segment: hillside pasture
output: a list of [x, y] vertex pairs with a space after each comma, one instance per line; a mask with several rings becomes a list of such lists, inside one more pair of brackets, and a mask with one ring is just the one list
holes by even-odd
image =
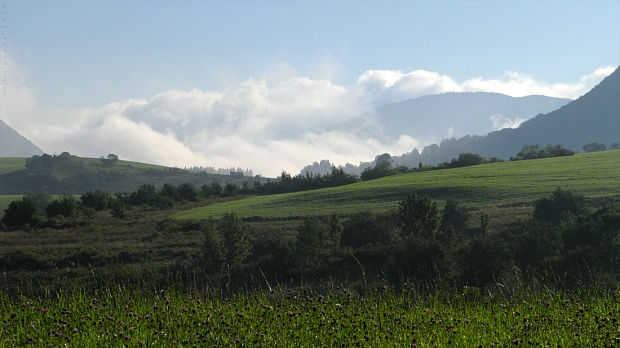
[[570, 156], [522, 161], [503, 162], [460, 168], [403, 174], [337, 187], [302, 192], [265, 196], [258, 196], [200, 207], [174, 214], [173, 219], [199, 219], [209, 217], [219, 217], [228, 212], [235, 212], [243, 217], [284, 218], [331, 214], [345, 215], [366, 211], [386, 211], [397, 208], [399, 202], [412, 193], [428, 196], [441, 203], [450, 198], [469, 208], [479, 207], [496, 211], [500, 216], [504, 210], [509, 210], [508, 216], [515, 210], [521, 213], [531, 211], [532, 202], [548, 195], [558, 187], [584, 195], [590, 199], [616, 199], [620, 194], [620, 150], [616, 150]]
[[26, 158], [20, 157], [0, 157], [0, 175], [19, 170], [25, 169]]

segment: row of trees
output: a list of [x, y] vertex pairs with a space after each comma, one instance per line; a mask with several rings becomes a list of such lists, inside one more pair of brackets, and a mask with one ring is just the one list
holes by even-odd
[[[192, 184], [187, 183], [177, 186], [170, 184], [164, 184], [159, 192], [153, 184], [144, 184], [131, 193], [120, 193], [112, 194], [108, 192], [99, 190], [86, 192], [77, 199], [73, 196], [67, 195], [51, 200], [49, 195], [27, 195], [20, 199], [11, 202], [0, 223], [7, 228], [21, 228], [25, 226], [35, 227], [34, 226], [66, 227], [73, 225], [86, 223], [93, 219], [95, 211], [110, 210], [113, 217], [125, 218], [127, 208], [131, 206], [147, 205], [160, 208], [170, 207], [179, 202], [188, 201], [195, 201], [211, 192], [212, 188], [205, 185], [201, 190], [197, 190]], [[221, 196], [225, 191], [220, 188], [218, 191]], [[233, 183], [234, 190], [239, 189]]]
[[459, 154], [458, 158], [454, 158], [449, 162], [445, 162], [432, 166], [425, 166], [420, 162], [417, 168], [411, 168], [404, 166], [400, 166], [394, 167], [391, 156], [386, 153], [375, 157], [375, 166], [367, 168], [361, 173], [361, 179], [365, 181], [387, 176], [405, 173], [455, 168], [489, 163], [500, 162], [501, 160], [496, 158], [486, 159], [477, 154], [467, 153], [463, 153]]
[[314, 280], [336, 278], [364, 281], [386, 279], [394, 282], [411, 281], [424, 284], [439, 283], [479, 286], [489, 285], [516, 267], [529, 277], [543, 278], [551, 274], [562, 277], [566, 286], [602, 276], [611, 287], [620, 283], [620, 209], [608, 206], [591, 214], [583, 197], [558, 189], [549, 197], [537, 201], [532, 219], [497, 231], [490, 229], [487, 216], [482, 215], [478, 223], [470, 223], [468, 211], [454, 201], [448, 201], [442, 212], [429, 198], [412, 195], [400, 203], [398, 212], [381, 214], [368, 212], [341, 219], [334, 216], [309, 217], [298, 227], [296, 240], [282, 240], [278, 235], [254, 231], [234, 214], [227, 214], [219, 221], [206, 221], [200, 226], [206, 235], [198, 265], [215, 279], [225, 281], [229, 286], [235, 281], [243, 282], [245, 277], [261, 274], [270, 280]]
[[189, 183], [184, 183], [177, 186], [169, 183], [164, 184], [159, 190], [152, 184], [143, 184], [135, 190], [129, 193], [117, 193], [113, 194], [102, 190], [89, 191], [80, 196], [80, 200], [68, 195], [52, 201], [48, 195], [27, 196], [22, 199], [11, 202], [1, 222], [8, 228], [19, 228], [25, 225], [34, 226], [45, 224], [50, 224], [48, 220], [60, 216], [66, 218], [62, 224], [52, 224], [56, 226], [66, 226], [71, 220], [74, 224], [77, 220], [84, 222], [83, 216], [91, 217], [95, 211], [111, 210], [113, 216], [120, 218], [125, 217], [127, 207], [144, 205], [162, 209], [171, 207], [178, 203], [185, 202], [194, 202], [205, 199], [240, 195], [261, 194], [271, 194], [315, 189], [323, 187], [338, 186], [359, 181], [360, 180], [345, 173], [340, 169], [333, 168], [332, 174], [314, 175], [309, 173], [292, 177], [284, 171], [278, 181], [269, 181], [263, 184], [257, 180], [250, 186], [245, 182], [240, 186], [231, 182], [222, 185], [216, 181], [198, 188]]
[[609, 147], [608, 147], [604, 144], [593, 142], [583, 145], [583, 148], [584, 152], [594, 152], [610, 150], [620, 149], [620, 143], [616, 143], [616, 142], [611, 143]]
[[548, 145], [543, 148], [538, 144], [534, 145], [524, 145], [520, 152], [515, 157], [511, 157], [511, 160], [525, 160], [543, 158], [557, 157], [564, 156], [571, 156], [575, 154], [575, 152], [565, 148], [561, 145]]
[[255, 193], [260, 194], [274, 194], [301, 191], [352, 184], [360, 180], [355, 176], [345, 173], [343, 169], [332, 166], [331, 172], [323, 175], [319, 174], [314, 174], [309, 172], [292, 176], [284, 170], [277, 181], [268, 181], [262, 185], [260, 182], [255, 182], [254, 189]]
[[[571, 156], [575, 154], [575, 152], [565, 148], [561, 145], [548, 145], [543, 148], [538, 144], [533, 145], [524, 145], [520, 152], [515, 157], [511, 157], [511, 160], [523, 160], [554, 157], [565, 156]], [[594, 142], [583, 145], [583, 149], [585, 153], [619, 149], [620, 149], [620, 143], [612, 143], [608, 148], [606, 145]]]
[[15, 229], [19, 228], [28, 229], [34, 227], [43, 227], [64, 228], [77, 225], [83, 225], [92, 221], [94, 217], [94, 211], [81, 202], [69, 195], [60, 197], [50, 201], [48, 197], [41, 195], [37, 196], [25, 196], [21, 199], [12, 201], [6, 210], [4, 215], [0, 221], [0, 230], [7, 229]]

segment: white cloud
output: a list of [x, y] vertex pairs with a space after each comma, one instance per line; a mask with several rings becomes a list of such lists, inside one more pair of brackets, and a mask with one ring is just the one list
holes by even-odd
[[610, 66], [597, 69], [592, 73], [584, 76], [574, 83], [547, 83], [535, 80], [532, 76], [522, 73], [509, 71], [496, 78], [475, 77], [459, 83], [447, 75], [421, 70], [417, 70], [407, 73], [397, 70], [368, 70], [361, 75], [358, 80], [358, 86], [361, 90], [361, 94], [371, 99], [374, 105], [386, 104], [419, 97], [424, 95], [451, 92], [495, 92], [517, 97], [532, 95], [542, 95], [561, 98], [575, 99], [587, 92], [603, 79], [614, 71], [615, 67]]
[[[96, 157], [114, 152], [121, 158], [183, 167], [195, 165], [250, 168], [265, 175], [276, 176], [282, 169], [295, 173], [305, 165], [321, 159], [328, 159], [335, 164], [356, 163], [369, 160], [379, 153], [401, 154], [426, 145], [406, 135], [394, 140], [381, 140], [354, 126], [344, 129], [336, 127], [372, 111], [373, 106], [429, 94], [456, 91], [492, 91], [515, 96], [541, 94], [574, 98], [584, 93], [615, 69], [605, 66], [571, 84], [545, 84], [521, 73], [508, 73], [496, 79], [475, 78], [459, 82], [446, 75], [420, 70], [405, 73], [397, 70], [370, 70], [363, 73], [353, 87], [340, 86], [325, 78], [289, 77], [282, 79], [251, 79], [226, 89], [213, 91], [191, 90], [171, 90], [146, 99], [129, 99], [97, 107], [74, 110], [45, 110], [37, 108], [34, 94], [24, 84], [14, 87], [4, 107], [10, 116], [5, 120], [50, 153], [66, 151], [80, 155]], [[524, 120], [494, 115], [491, 120], [495, 128], [517, 125]]]
[[373, 104], [377, 105], [400, 101], [425, 95], [449, 92], [461, 92], [461, 87], [453, 79], [446, 75], [441, 75], [435, 72], [431, 72], [423, 70], [416, 70], [408, 73], [404, 73], [399, 70], [368, 70], [361, 75], [358, 79], [358, 85], [361, 89], [364, 96], [370, 98]]
[[0, 55], [0, 66], [4, 67], [0, 73], [0, 107], [0, 118], [10, 126], [19, 130], [21, 134], [28, 135], [27, 124], [24, 124], [23, 120], [35, 112], [37, 104], [34, 93], [27, 85], [23, 77], [25, 73], [19, 70], [17, 65], [10, 59], [5, 60], [6, 55]]
[[527, 120], [525, 118], [517, 117], [512, 119], [501, 114], [496, 114], [489, 117], [492, 124], [492, 130], [498, 130], [506, 128], [516, 128], [522, 123]]
[[313, 80], [302, 76], [270, 84], [263, 80], [250, 79], [227, 90], [206, 92], [195, 89], [187, 91], [168, 91], [146, 99], [133, 99], [106, 104], [100, 107], [76, 110], [39, 110], [37, 123], [32, 119], [24, 121], [30, 124], [29, 133], [46, 151], [56, 153], [64, 151], [86, 156], [99, 156], [114, 152], [122, 158], [177, 166], [206, 165], [220, 167], [244, 166], [266, 175], [277, 175], [282, 168], [294, 173], [316, 158], [328, 157], [341, 162], [367, 160], [379, 152], [409, 152], [417, 143], [408, 137], [387, 144], [352, 133], [340, 133], [326, 130], [363, 112], [356, 103], [356, 95], [344, 87], [336, 85], [327, 80]]

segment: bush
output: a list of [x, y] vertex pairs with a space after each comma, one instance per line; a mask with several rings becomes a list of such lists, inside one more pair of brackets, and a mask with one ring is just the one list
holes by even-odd
[[111, 199], [111, 195], [109, 193], [102, 191], [99, 190], [95, 191], [90, 191], [82, 195], [80, 199], [83, 205], [90, 208], [100, 211], [105, 209]]
[[150, 184], [144, 184], [139, 187], [136, 191], [132, 192], [129, 198], [130, 202], [135, 205], [147, 204], [151, 204], [158, 196], [154, 185]]
[[126, 217], [126, 207], [124, 201], [120, 199], [117, 198], [112, 200], [108, 204], [111, 209], [111, 213], [113, 217], [118, 218], [122, 218]]
[[390, 214], [377, 214], [370, 212], [366, 212], [351, 216], [344, 224], [341, 241], [341, 246], [348, 247], [359, 248], [373, 243], [384, 244], [388, 244], [391, 238], [391, 233], [395, 226], [395, 218]]
[[209, 185], [204, 185], [201, 187], [201, 191], [202, 195], [206, 198], [213, 196], [217, 196], [216, 197], [221, 195], [223, 191], [222, 187], [219, 183], [215, 182], [213, 182]]
[[469, 214], [467, 210], [463, 206], [459, 206], [457, 202], [449, 198], [445, 206], [441, 221], [440, 230], [446, 239], [449, 239], [460, 231], [467, 229], [467, 224], [469, 220]]
[[250, 249], [249, 236], [247, 230], [247, 225], [243, 223], [237, 215], [233, 213], [227, 213], [218, 221], [208, 220], [203, 222], [201, 227], [205, 236], [205, 241], [202, 247], [202, 260], [203, 265], [208, 271], [215, 272], [223, 269], [226, 264], [226, 272], [237, 272], [242, 270], [246, 264], [246, 260], [249, 255]]
[[160, 196], [161, 195], [175, 201], [178, 200], [179, 194], [177, 188], [173, 185], [169, 183], [165, 183], [162, 188], [160, 192]]
[[533, 145], [524, 145], [520, 152], [517, 154], [516, 158], [510, 158], [516, 160], [523, 160], [554, 157], [566, 156], [570, 156], [575, 154], [575, 152], [571, 150], [565, 148], [561, 145], [548, 145], [544, 148], [542, 148], [537, 144]]
[[25, 197], [20, 200], [12, 201], [9, 206], [5, 211], [5, 215], [2, 219], [3, 224], [10, 228], [18, 228], [27, 224], [34, 225], [40, 221], [40, 211], [34, 201], [27, 197]]
[[227, 196], [233, 196], [237, 194], [239, 190], [239, 188], [235, 183], [231, 183], [229, 182], [225, 184], [222, 195], [226, 197]]
[[450, 166], [454, 168], [459, 167], [463, 167], [477, 165], [486, 163], [486, 161], [483, 157], [478, 154], [468, 153], [460, 153], [458, 159], [452, 159], [451, 164]]
[[435, 203], [434, 203], [427, 197], [417, 198], [416, 194], [411, 194], [407, 199], [399, 203], [399, 217], [403, 234], [407, 235], [412, 234], [428, 238], [435, 236], [436, 233], [439, 226], [439, 214]]
[[499, 235], [482, 235], [473, 239], [461, 252], [461, 263], [462, 271], [461, 276], [466, 285], [481, 286], [487, 286], [504, 272], [508, 270], [512, 263], [509, 250], [505, 241]]
[[198, 200], [198, 192], [196, 189], [192, 184], [188, 183], [184, 183], [179, 186], [177, 190], [178, 195], [181, 200], [191, 201], [193, 202]]
[[29, 251], [17, 250], [8, 253], [0, 258], [0, 269], [7, 270], [40, 270], [48, 268], [49, 266], [47, 262], [41, 259], [41, 257]]
[[45, 214], [47, 218], [52, 218], [58, 216], [63, 216], [67, 218], [73, 216], [76, 210], [77, 204], [76, 200], [71, 196], [66, 196], [55, 200], [47, 206], [45, 210]]
[[586, 214], [588, 210], [586, 204], [585, 197], [581, 195], [576, 195], [569, 191], [565, 191], [558, 188], [552, 193], [550, 198], [544, 198], [536, 201], [533, 216], [536, 221], [545, 223], [558, 223], [576, 218], [577, 217]]
[[584, 152], [591, 152], [606, 151], [607, 149], [606, 145], [594, 142], [593, 143], [589, 143], [585, 145], [583, 145], [583, 148]]

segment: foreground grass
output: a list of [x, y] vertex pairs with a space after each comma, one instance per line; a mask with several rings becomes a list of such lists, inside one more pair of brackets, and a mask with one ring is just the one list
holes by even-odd
[[348, 214], [366, 211], [385, 211], [396, 208], [399, 202], [412, 192], [429, 195], [432, 199], [442, 201], [451, 198], [468, 207], [489, 207], [511, 210], [508, 215], [514, 215], [514, 208], [531, 205], [533, 201], [547, 195], [558, 187], [592, 198], [617, 195], [620, 190], [620, 150], [580, 154], [574, 156], [522, 161], [495, 163], [469, 167], [398, 175], [339, 187], [277, 195], [253, 197], [241, 200], [205, 206], [174, 214], [172, 218], [183, 219], [198, 219], [210, 216], [219, 217], [225, 213], [233, 211], [243, 217], [252, 217], [256, 216], [270, 218], [297, 217], [330, 214]]
[[239, 296], [228, 299], [161, 293], [143, 294], [116, 289], [89, 296], [81, 292], [58, 295], [52, 299], [12, 298], [0, 295], [0, 346], [13, 346], [26, 344], [52, 346], [136, 346], [187, 345], [210, 346], [216, 345], [313, 346], [359, 345], [364, 346], [454, 346], [458, 347], [526, 345], [561, 346], [614, 346], [620, 343], [620, 301], [618, 292], [601, 294], [533, 293], [512, 300], [483, 297], [467, 299], [461, 295], [436, 295], [430, 298], [413, 300], [414, 296], [405, 288], [402, 293], [380, 292], [361, 297], [342, 288], [327, 296], [290, 290]]

